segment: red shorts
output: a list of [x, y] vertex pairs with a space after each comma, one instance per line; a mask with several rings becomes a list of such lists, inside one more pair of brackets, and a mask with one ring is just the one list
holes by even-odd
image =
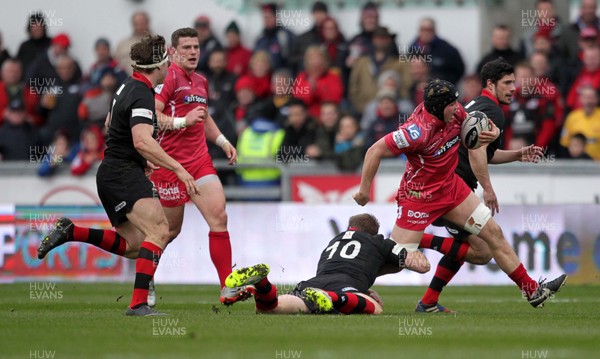
[[398, 207], [396, 225], [400, 228], [415, 231], [422, 231], [438, 218], [455, 208], [465, 200], [472, 192], [472, 191], [466, 184], [462, 178], [455, 174], [450, 181], [442, 190], [438, 191], [440, 195], [434, 196], [426, 202], [417, 202], [407, 199], [406, 196], [399, 196], [397, 203]]
[[[172, 171], [161, 168], [154, 171], [150, 179], [158, 191], [160, 199], [161, 205], [170, 208], [180, 206], [188, 202], [190, 198], [184, 183], [180, 181]], [[194, 162], [183, 166], [194, 179], [197, 180], [205, 176], [217, 173], [213, 165], [211, 157], [207, 155]]]

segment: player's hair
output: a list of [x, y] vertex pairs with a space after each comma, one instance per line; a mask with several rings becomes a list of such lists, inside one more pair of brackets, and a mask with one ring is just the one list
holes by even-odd
[[513, 74], [514, 71], [513, 66], [508, 63], [501, 57], [495, 60], [487, 62], [482, 68], [480, 74], [482, 87], [485, 88], [487, 87], [487, 81], [490, 80], [495, 84], [507, 75]]
[[366, 232], [373, 235], [378, 235], [380, 225], [378, 220], [373, 215], [366, 213], [350, 216], [349, 223], [349, 227], [353, 227], [360, 231]]
[[184, 28], [181, 28], [174, 31], [171, 36], [171, 46], [175, 47], [176, 48], [178, 46], [180, 37], [181, 38], [189, 37], [192, 38], [198, 38], [198, 33], [195, 29], [188, 27]]
[[163, 60], [163, 56], [165, 49], [166, 42], [163, 36], [146, 34], [142, 39], [142, 40], [132, 45], [130, 53], [130, 59], [135, 62], [133, 66], [134, 71], [140, 72], [148, 74], [152, 73], [157, 67], [144, 68], [136, 66], [136, 64], [145, 66], [159, 63]]

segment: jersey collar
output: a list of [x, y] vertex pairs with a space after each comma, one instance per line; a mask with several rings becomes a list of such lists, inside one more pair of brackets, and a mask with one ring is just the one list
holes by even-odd
[[493, 101], [496, 105], [500, 106], [498, 99], [486, 88], [487, 89], [483, 89], [481, 93], [481, 96], [486, 97]]
[[174, 70], [179, 72], [191, 81], [192, 79], [193, 72], [189, 76], [188, 74], [184, 69], [177, 65], [178, 64], [173, 63], [171, 66], [175, 69]]
[[153, 87], [151, 83], [146, 77], [141, 74], [137, 72], [134, 72], [132, 76], [133, 79], [141, 82], [145, 84], [148, 88], [153, 89]]

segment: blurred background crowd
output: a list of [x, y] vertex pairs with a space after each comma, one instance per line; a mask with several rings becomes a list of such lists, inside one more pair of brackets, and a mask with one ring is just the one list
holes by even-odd
[[[274, 3], [262, 4], [263, 31], [253, 43], [241, 43], [242, 30], [233, 20], [218, 37], [212, 32], [210, 15], [199, 15], [191, 26], [199, 32], [201, 55], [197, 70], [209, 80], [209, 111], [222, 131], [238, 148], [240, 163], [267, 160], [285, 163], [300, 160], [333, 161], [341, 171], [352, 172], [359, 170], [366, 149], [407, 119], [415, 106], [422, 101], [424, 84], [431, 78], [441, 78], [460, 85], [461, 103], [465, 104], [480, 94], [482, 86], [478, 73], [485, 62], [501, 57], [514, 66], [517, 88], [511, 105], [504, 108], [507, 123], [503, 139], [506, 150], [534, 144], [544, 147], [547, 154], [562, 158], [600, 160], [600, 109], [597, 102], [600, 85], [600, 23], [595, 0], [582, 0], [576, 22], [569, 23], [556, 16], [552, 0], [536, 1], [537, 25], [520, 34], [519, 48], [511, 48], [513, 32], [507, 25], [496, 24], [489, 35], [492, 46], [480, 59], [474, 73], [466, 73], [462, 55], [452, 43], [461, 40], [439, 34], [434, 18], [420, 19], [417, 37], [400, 52], [395, 35], [379, 20], [380, 10], [375, 3], [366, 3], [360, 10], [360, 33], [342, 34], [335, 16], [322, 1], [314, 2], [310, 11], [313, 26], [305, 33], [293, 33], [277, 19], [278, 9]], [[113, 92], [131, 73], [129, 50], [145, 33], [153, 33], [148, 13], [138, 12], [131, 17], [132, 34], [114, 44], [100, 37], [90, 47], [95, 53], [95, 64], [83, 70], [69, 51], [72, 42], [68, 33], [48, 34], [43, 12], [32, 12], [27, 20], [27, 36], [16, 53], [8, 53], [0, 41], [0, 159], [4, 161], [36, 161], [40, 164], [39, 175], [48, 177], [67, 162], [72, 175], [82, 175], [102, 159], [105, 140], [104, 120], [110, 108]], [[235, 180], [245, 183], [277, 181], [277, 171], [239, 170]], [[223, 152], [215, 146], [209, 146], [213, 158], [224, 158]]]

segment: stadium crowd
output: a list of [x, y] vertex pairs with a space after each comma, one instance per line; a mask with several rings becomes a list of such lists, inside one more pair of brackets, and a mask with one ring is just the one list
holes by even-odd
[[[197, 69], [209, 81], [209, 111], [223, 133], [238, 147], [239, 163], [275, 159], [279, 162], [294, 162], [303, 159], [334, 161], [341, 171], [355, 171], [360, 167], [366, 148], [399, 126], [423, 99], [424, 84], [431, 78], [441, 78], [460, 85], [463, 105], [480, 94], [482, 85], [477, 73], [467, 73], [460, 53], [444, 35], [437, 32], [435, 20], [428, 18], [420, 19], [417, 36], [402, 54], [389, 28], [379, 22], [379, 8], [369, 1], [360, 11], [360, 32], [351, 37], [342, 34], [336, 20], [322, 1], [312, 4], [313, 27], [301, 34], [295, 34], [277, 22], [277, 4], [266, 4], [261, 7], [264, 28], [251, 48], [240, 42], [240, 29], [234, 20], [225, 29], [226, 45], [211, 31], [211, 18], [200, 15], [193, 24], [199, 35], [201, 56]], [[27, 21], [27, 37], [16, 54], [9, 54], [0, 42], [0, 159], [4, 161], [30, 161], [33, 153], [40, 164], [39, 175], [48, 176], [67, 161], [73, 175], [83, 175], [97, 162], [102, 160], [105, 140], [104, 122], [116, 89], [132, 71], [129, 55], [130, 46], [152, 29], [149, 15], [141, 11], [131, 16], [133, 33], [113, 47], [107, 39], [99, 38], [93, 45], [96, 62], [88, 69], [82, 69], [69, 51], [71, 40], [66, 32], [49, 36], [42, 12], [31, 14]], [[499, 23], [491, 32], [492, 49], [478, 61], [477, 71], [485, 62], [501, 57], [514, 66], [517, 87], [512, 104], [504, 108], [507, 122], [503, 145], [507, 150], [534, 144], [544, 147], [547, 155], [565, 158], [600, 160], [600, 108], [597, 100], [600, 87], [600, 21], [595, 0], [582, 0], [576, 22], [570, 24], [557, 17], [551, 0], [537, 0], [536, 8], [543, 19], [522, 34], [519, 49], [511, 49], [512, 30]], [[279, 171], [238, 170], [239, 181], [244, 184], [277, 182]], [[224, 158], [221, 148], [209, 145], [212, 158]]]

